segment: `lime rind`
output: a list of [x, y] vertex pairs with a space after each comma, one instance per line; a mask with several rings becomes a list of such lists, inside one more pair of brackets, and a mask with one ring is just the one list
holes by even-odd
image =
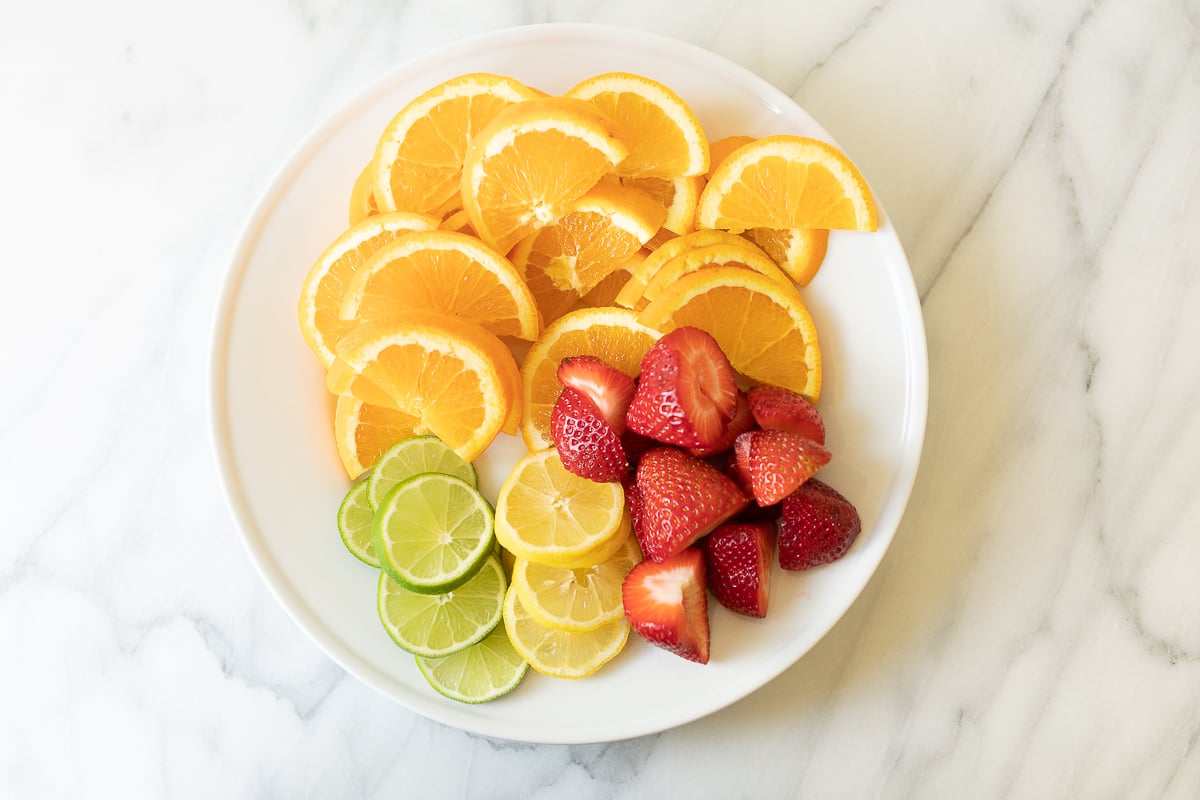
[[437, 473], [455, 476], [465, 481], [473, 487], [478, 486], [478, 477], [474, 466], [460, 457], [435, 435], [421, 435], [404, 439], [389, 448], [377, 461], [368, 478], [368, 499], [372, 509], [378, 509], [390, 491], [401, 482], [417, 475], [427, 473]]
[[375, 568], [381, 568], [381, 563], [375, 549], [373, 527], [374, 514], [367, 499], [367, 481], [360, 481], [352, 486], [343, 499], [337, 513], [337, 525], [342, 542], [350, 553], [365, 564]]
[[494, 515], [491, 507], [479, 491], [460, 478], [440, 473], [427, 473], [411, 477], [392, 488], [374, 515], [373, 528], [374, 547], [382, 567], [392, 579], [411, 591], [429, 594], [442, 594], [461, 585], [471, 578], [494, 551]]
[[514, 649], [503, 626], [499, 625], [479, 642], [451, 655], [440, 658], [416, 657], [417, 666], [432, 688], [444, 696], [463, 703], [476, 704], [492, 701], [507, 694], [521, 683], [528, 671], [529, 665]]
[[377, 597], [377, 608], [380, 619], [387, 633], [399, 647], [418, 656], [436, 658], [448, 656], [480, 641], [494, 630], [500, 623], [507, 581], [498, 558], [490, 556], [476, 574], [460, 587], [444, 594], [434, 595], [412, 592], [395, 581], [385, 572], [381, 572]]

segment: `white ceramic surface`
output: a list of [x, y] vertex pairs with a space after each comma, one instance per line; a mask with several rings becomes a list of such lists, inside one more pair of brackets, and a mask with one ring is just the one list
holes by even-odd
[[[908, 263], [885, 212], [877, 234], [833, 232], [823, 269], [804, 294], [820, 331], [824, 362], [824, 391], [821, 403], [834, 460], [822, 476], [857, 503], [865, 530], [843, 561], [803, 574], [774, 571], [770, 614], [764, 622], [738, 618], [712, 602], [712, 659], [701, 668], [631, 638], [625, 653], [595, 676], [581, 682], [558, 681], [532, 673], [516, 692], [490, 705], [466, 706], [444, 699], [427, 687], [408, 654], [394, 647], [374, 616], [374, 573], [344, 552], [333, 525], [334, 512], [348, 485], [333, 448], [330, 432], [331, 400], [322, 388], [322, 372], [300, 338], [294, 314], [299, 286], [312, 261], [343, 228], [349, 187], [388, 119], [409, 99], [442, 80], [471, 70], [506, 73], [549, 92], [560, 92], [588, 75], [616, 69], [648, 74], [674, 88], [691, 104], [712, 139], [736, 133], [759, 135], [788, 132], [830, 139], [827, 132], [791, 100], [755, 75], [699, 48], [660, 37], [618, 29], [571, 25], [508, 29], [457, 43], [398, 67], [315, 130], [290, 158], [257, 205], [234, 256], [217, 320], [212, 369], [212, 419], [228, 498], [255, 564], [289, 614], [338, 664], [375, 689], [428, 717], [471, 731], [511, 739], [544, 742], [607, 741], [662, 730], [713, 712], [762, 686], [806, 653], [842, 615], [873, 573], [892, 538], [906, 504], [920, 458], [927, 404], [927, 365], [921, 312]], [[511, 440], [498, 442], [481, 462], [481, 484], [491, 497], [520, 446]]]

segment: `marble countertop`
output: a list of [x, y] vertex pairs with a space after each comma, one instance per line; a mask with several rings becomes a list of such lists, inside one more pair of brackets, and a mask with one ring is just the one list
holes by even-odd
[[[0, 540], [0, 797], [385, 797], [420, 789], [423, 797], [753, 797], [1192, 798], [1200, 796], [1200, 523], [1200, 357], [1200, 142], [1200, 6], [1191, 0], [732, 2], [276, 2], [181, 4], [120, 0], [103, 4], [7, 4], [0, 12], [0, 236], [6, 312], [0, 320], [0, 501], [7, 517]], [[419, 717], [347, 676], [283, 613], [247, 558], [222, 494], [209, 440], [206, 402], [210, 323], [235, 240], [261, 189], [307, 130], [402, 60], [475, 32], [544, 21], [598, 22], [650, 30], [701, 45], [756, 72], [792, 96], [832, 132], [869, 177], [904, 241], [924, 308], [930, 360], [929, 422], [921, 471], [894, 544], [860, 599], [810, 654], [756, 693], [715, 715], [657, 735], [596, 746], [526, 745], [472, 735]]]

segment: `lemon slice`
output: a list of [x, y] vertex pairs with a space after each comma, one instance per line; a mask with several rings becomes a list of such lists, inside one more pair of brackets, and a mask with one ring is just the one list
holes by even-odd
[[574, 569], [549, 566], [520, 559], [514, 563], [512, 584], [524, 608], [532, 618], [543, 626], [576, 632], [591, 631], [623, 617], [622, 584], [630, 569], [643, 559], [635, 537], [626, 532], [620, 537], [620, 546], [611, 557], [592, 566]]
[[433, 595], [410, 592], [382, 571], [378, 587], [377, 610], [386, 631], [398, 646], [416, 655], [426, 657], [445, 657], [476, 643], [493, 631], [500, 622], [506, 584], [499, 558], [491, 556], [473, 577], [461, 586], [445, 594]]
[[514, 649], [537, 671], [552, 677], [572, 679], [580, 679], [593, 674], [622, 650], [627, 640], [630, 626], [623, 616], [592, 631], [580, 633], [551, 628], [539, 624], [522, 605], [514, 588], [510, 587], [505, 597], [503, 616], [505, 629]]
[[567, 472], [555, 449], [533, 453], [519, 461], [500, 489], [496, 509], [495, 533], [500, 544], [519, 558], [562, 567], [585, 567], [595, 563], [587, 559], [619, 533], [624, 509], [624, 498], [622, 486], [617, 482], [598, 483]]

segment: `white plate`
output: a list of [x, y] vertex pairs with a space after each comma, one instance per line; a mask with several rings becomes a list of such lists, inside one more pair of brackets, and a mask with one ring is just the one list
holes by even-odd
[[[554, 94], [593, 74], [619, 70], [646, 74], [672, 87], [689, 102], [713, 139], [733, 134], [797, 133], [831, 140], [826, 131], [782, 93], [751, 73], [699, 48], [656, 36], [612, 28], [577, 25], [545, 25], [506, 30], [454, 44], [397, 68], [322, 125], [289, 158], [250, 218], [229, 272], [214, 334], [211, 395], [215, 445], [228, 499], [255, 565], [293, 619], [343, 668], [383, 694], [430, 718], [485, 735], [525, 741], [569, 743], [607, 741], [660, 731], [709, 714], [756, 690], [803, 656], [838, 620], [868, 581], [891, 541], [909, 496], [920, 456], [927, 409], [927, 364], [921, 311], [906, 258], [885, 213], [877, 234], [832, 233], [823, 269], [804, 294], [820, 333], [824, 360], [823, 414], [834, 459], [821, 475], [857, 504], [865, 528], [849, 555], [832, 565], [805, 573], [773, 572], [769, 617], [761, 622], [735, 616], [711, 602], [712, 661], [698, 666], [631, 638], [625, 651], [596, 675], [580, 682], [550, 679], [532, 672], [515, 693], [489, 704], [468, 707], [440, 697], [425, 684], [411, 657], [393, 645], [375, 615], [375, 573], [344, 551], [334, 524], [336, 509], [348, 485], [331, 441], [331, 400], [323, 390], [322, 371], [300, 337], [295, 314], [301, 281], [318, 254], [344, 228], [351, 185], [391, 116], [415, 95], [452, 76], [477, 70], [507, 74]], [[481, 470], [483, 487], [492, 497], [516, 448], [510, 440], [493, 446]]]

